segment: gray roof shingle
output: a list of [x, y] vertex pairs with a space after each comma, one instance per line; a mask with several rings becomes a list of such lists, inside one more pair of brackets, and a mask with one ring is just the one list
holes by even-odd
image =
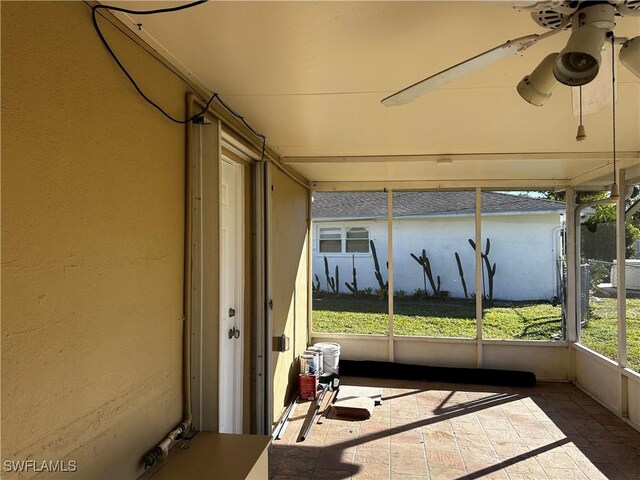
[[[446, 192], [434, 191], [419, 192], [395, 192], [393, 196], [393, 216], [417, 216], [467, 214], [473, 214], [475, 210], [475, 191], [450, 191]], [[313, 192], [312, 214], [314, 218], [365, 218], [386, 217], [387, 194], [383, 192]], [[565, 204], [561, 202], [538, 198], [494, 192], [482, 192], [482, 213], [535, 212], [546, 211], [562, 213], [565, 209]]]

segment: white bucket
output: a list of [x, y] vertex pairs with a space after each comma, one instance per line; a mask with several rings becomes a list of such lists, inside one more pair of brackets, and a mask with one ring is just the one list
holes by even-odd
[[339, 373], [339, 367], [340, 345], [336, 343], [323, 342], [314, 344], [314, 347], [321, 348], [323, 352], [323, 369], [324, 373]]

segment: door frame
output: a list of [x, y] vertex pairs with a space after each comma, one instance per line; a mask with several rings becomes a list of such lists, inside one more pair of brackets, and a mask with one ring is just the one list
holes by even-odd
[[[227, 384], [224, 370], [222, 342], [231, 341], [228, 337], [227, 327], [221, 320], [219, 324], [218, 375], [218, 430], [221, 431], [222, 416], [231, 413], [232, 417], [232, 433], [242, 433], [243, 427], [243, 415], [244, 397], [243, 393], [244, 365], [243, 359], [245, 339], [249, 333], [245, 331], [245, 284], [244, 280], [246, 231], [245, 224], [245, 183], [244, 166], [229, 156], [221, 153], [219, 164], [218, 195], [219, 218], [222, 225], [223, 190], [221, 186], [223, 181], [222, 169], [224, 161], [234, 168], [235, 198], [231, 199], [235, 202], [234, 221], [236, 245], [235, 278], [234, 306], [227, 305], [221, 297], [219, 304], [219, 316], [220, 320], [226, 317], [225, 312], [228, 308], [236, 308], [236, 318], [233, 326], [239, 328], [241, 341], [236, 344], [230, 362], [234, 368], [230, 376], [232, 380], [233, 396], [232, 404], [227, 406], [226, 413], [221, 398], [222, 387]], [[219, 250], [220, 266], [218, 270], [220, 288], [225, 281], [225, 273], [221, 267], [224, 256], [222, 237], [223, 231], [220, 227], [219, 232]]]
[[[240, 164], [245, 176], [243, 184], [245, 212], [252, 217], [245, 225], [244, 261], [251, 265], [253, 281], [245, 281], [244, 288], [251, 291], [244, 296], [245, 302], [243, 373], [237, 376], [242, 394], [241, 408], [243, 413], [242, 431], [261, 434], [270, 433], [267, 413], [270, 403], [267, 361], [269, 349], [266, 322], [266, 264], [267, 252], [265, 198], [264, 183], [266, 175], [266, 162], [261, 162], [259, 154], [236, 135], [224, 129], [223, 122], [208, 111], [201, 122], [192, 122], [187, 125], [186, 201], [185, 286], [185, 330], [190, 338], [185, 345], [189, 373], [187, 395], [184, 400], [188, 406], [193, 428], [198, 431], [218, 431], [219, 427], [220, 277], [219, 239], [220, 225], [219, 193], [220, 171], [223, 153]], [[206, 178], [214, 188], [203, 188]], [[208, 242], [212, 247], [208, 250], [202, 247]]]

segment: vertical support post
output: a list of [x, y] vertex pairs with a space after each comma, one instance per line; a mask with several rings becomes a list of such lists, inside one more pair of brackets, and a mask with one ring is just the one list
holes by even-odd
[[622, 417], [628, 417], [628, 403], [627, 378], [623, 373], [623, 369], [627, 366], [626, 319], [626, 235], [625, 193], [626, 191], [625, 184], [625, 169], [619, 169], [616, 173], [617, 177], [617, 184], [619, 189], [620, 195], [616, 202], [616, 248], [617, 270], [617, 282], [616, 286], [617, 298], [618, 330], [617, 336], [618, 350], [618, 360], [620, 380], [620, 397], [621, 401], [620, 410]]
[[313, 282], [313, 267], [312, 269], [313, 261], [313, 241], [312, 218], [312, 199], [313, 191], [308, 189], [307, 221], [307, 338], [306, 343], [310, 344], [312, 337], [312, 333], [313, 327], [312, 322]]
[[190, 215], [191, 229], [189, 250], [190, 256], [185, 275], [189, 276], [189, 291], [187, 295], [190, 320], [190, 378], [192, 425], [196, 430], [202, 431], [202, 421], [201, 417], [202, 407], [202, 373], [201, 369], [202, 351], [202, 311], [203, 305], [202, 282], [202, 176], [203, 146], [203, 125], [192, 125], [193, 130], [192, 137], [194, 141], [190, 165], [188, 173], [190, 187], [189, 192]]
[[626, 235], [625, 216], [625, 173], [623, 169], [617, 171], [617, 182], [620, 192], [620, 196], [616, 202], [616, 247], [617, 269], [617, 283], [616, 287], [617, 291], [618, 329], [618, 362], [621, 367], [626, 367], [627, 363], [626, 326], [626, 247], [625, 233]]
[[254, 222], [254, 247], [255, 283], [254, 312], [256, 312], [254, 320], [255, 342], [255, 363], [256, 361], [254, 390], [255, 404], [255, 422], [257, 434], [267, 435], [271, 433], [270, 426], [267, 422], [267, 406], [266, 394], [269, 377], [266, 359], [270, 352], [267, 346], [266, 317], [266, 311], [264, 307], [266, 303], [265, 296], [265, 267], [266, 263], [265, 252], [265, 194], [264, 190], [265, 162], [257, 162], [254, 168], [254, 201], [255, 205]]
[[388, 234], [387, 252], [388, 266], [388, 354], [389, 362], [394, 362], [394, 310], [393, 297], [394, 287], [393, 282], [394, 278], [393, 261], [393, 190], [387, 190], [387, 212]]
[[565, 191], [566, 193], [566, 209], [565, 213], [566, 235], [566, 262], [567, 274], [566, 297], [566, 340], [570, 343], [574, 343], [578, 341], [577, 320], [577, 301], [579, 293], [577, 285], [577, 274], [579, 267], [579, 262], [577, 262], [578, 246], [576, 242], [577, 221], [575, 217], [575, 192], [573, 187], [567, 187]]
[[264, 198], [264, 259], [265, 301], [263, 306], [265, 314], [266, 326], [266, 346], [265, 354], [266, 376], [266, 398], [265, 404], [267, 432], [271, 434], [273, 427], [273, 422], [274, 394], [273, 390], [274, 374], [274, 368], [272, 357], [273, 320], [271, 307], [272, 291], [272, 277], [271, 238], [272, 230], [271, 226], [272, 212], [272, 206], [271, 185], [272, 179], [271, 164], [265, 161], [263, 178], [264, 184], [263, 188]]
[[574, 213], [573, 224], [575, 239], [573, 247], [573, 252], [575, 256], [575, 295], [574, 299], [576, 307], [575, 314], [576, 342], [580, 343], [581, 335], [581, 328], [583, 319], [582, 312], [582, 295], [581, 291], [582, 287], [582, 269], [581, 248], [582, 242], [581, 238], [582, 233], [581, 226], [581, 205], [575, 205], [575, 198], [574, 201]]
[[572, 344], [579, 340], [578, 331], [578, 324], [580, 318], [578, 314], [580, 290], [578, 286], [580, 263], [578, 260], [579, 256], [579, 248], [577, 232], [580, 218], [576, 218], [575, 197], [575, 191], [573, 187], [568, 186], [565, 191], [566, 204], [565, 207], [565, 247], [567, 279], [566, 280], [566, 298], [561, 300], [566, 302], [565, 307], [566, 318], [565, 319], [566, 335], [568, 343], [568, 371], [570, 380], [574, 382], [576, 377], [575, 372], [574, 354]]
[[482, 246], [481, 226], [482, 214], [482, 207], [481, 188], [476, 186], [475, 193], [475, 241], [476, 245], [475, 254], [475, 284], [476, 318], [477, 357], [476, 360], [476, 365], [479, 369], [483, 364], [482, 327], [483, 306], [482, 281], [483, 283], [481, 250]]

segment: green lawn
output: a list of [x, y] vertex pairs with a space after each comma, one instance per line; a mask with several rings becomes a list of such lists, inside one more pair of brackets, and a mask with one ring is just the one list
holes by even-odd
[[[618, 356], [617, 339], [616, 299], [601, 299], [592, 297], [590, 303], [590, 318], [587, 326], [583, 327], [581, 340], [582, 344], [613, 360], [617, 360]], [[627, 299], [627, 349], [628, 367], [640, 373], [640, 299]]]
[[[446, 300], [395, 298], [394, 303], [394, 334], [401, 335], [471, 338], [476, 337], [475, 314], [475, 305], [472, 300], [450, 299]], [[553, 340], [561, 335], [561, 307], [544, 302], [514, 302], [504, 305], [498, 305], [484, 310], [483, 329], [483, 338], [492, 339], [540, 340]], [[354, 297], [347, 295], [336, 296], [324, 295], [313, 300], [313, 332], [367, 334], [387, 334], [387, 301], [372, 297]], [[616, 322], [615, 299], [598, 299], [591, 302], [591, 319], [588, 326], [582, 329], [582, 343], [587, 346], [613, 359], [617, 359]], [[640, 372], [640, 299], [628, 300], [627, 329], [629, 367]]]

